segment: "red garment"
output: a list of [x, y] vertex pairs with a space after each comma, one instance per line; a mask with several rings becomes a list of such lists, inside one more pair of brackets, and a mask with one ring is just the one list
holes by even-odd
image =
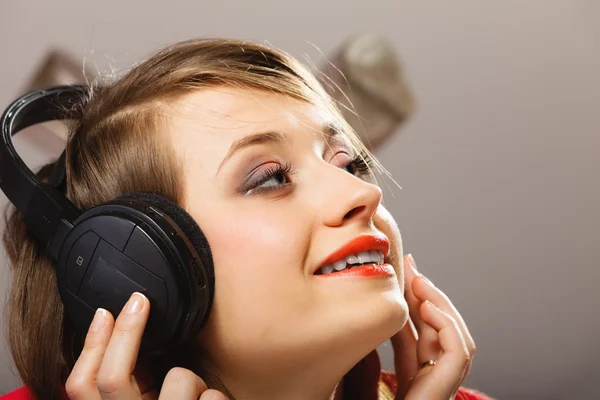
[[[455, 400], [492, 400], [491, 398], [480, 392], [472, 389], [461, 387], [456, 395]], [[394, 394], [396, 394], [397, 388], [397, 382], [395, 374], [391, 372], [385, 371], [381, 371], [381, 382], [385, 384], [390, 390]], [[383, 397], [381, 392], [379, 395], [380, 400]]]
[[[456, 400], [491, 400], [490, 398], [479, 392], [469, 389], [461, 388], [456, 396]], [[0, 400], [35, 400], [25, 386], [18, 389], [1, 397]], [[391, 393], [395, 393], [396, 387], [395, 375], [393, 373], [382, 371], [381, 378], [381, 382], [390, 388]], [[67, 399], [66, 395], [64, 399]]]
[[[397, 390], [397, 380], [394, 373], [382, 370], [379, 356], [377, 350], [373, 350], [346, 374], [343, 381], [343, 396], [344, 400], [394, 400]], [[455, 399], [458, 400], [492, 400], [491, 398], [477, 391], [461, 387], [457, 393]]]
[[[347, 373], [343, 380], [343, 394], [344, 400], [384, 400], [393, 399], [397, 391], [397, 381], [394, 373], [382, 370], [378, 352], [375, 350], [364, 358], [353, 368]], [[491, 398], [475, 390], [464, 388], [460, 388], [456, 396], [456, 400], [492, 400]], [[25, 386], [0, 398], [0, 400], [35, 400]], [[66, 393], [63, 399], [68, 400]]]
[[34, 400], [30, 393], [27, 389], [26, 387], [22, 387], [1, 397], [0, 398], [2, 400]]
[[[0, 400], [36, 400], [30, 392], [27, 387], [24, 386], [12, 392], [5, 394], [7, 395], [0, 396]], [[63, 388], [63, 399], [68, 400], [69, 399], [66, 393]], [[42, 398], [38, 400], [43, 400]]]

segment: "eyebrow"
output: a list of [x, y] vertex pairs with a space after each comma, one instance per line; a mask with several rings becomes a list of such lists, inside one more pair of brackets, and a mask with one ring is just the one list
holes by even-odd
[[[248, 147], [260, 144], [272, 144], [281, 145], [285, 143], [287, 136], [287, 134], [276, 131], [267, 131], [265, 132], [258, 132], [246, 136], [233, 142], [229, 149], [227, 154], [221, 162], [217, 170], [217, 174], [222, 166], [237, 152]], [[340, 135], [343, 131], [335, 125], [328, 124], [321, 130], [324, 135], [326, 143], [329, 143], [334, 137]]]

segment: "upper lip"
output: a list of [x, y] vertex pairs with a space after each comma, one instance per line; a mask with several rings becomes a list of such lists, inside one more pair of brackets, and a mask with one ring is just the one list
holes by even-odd
[[322, 267], [358, 253], [371, 250], [380, 251], [386, 258], [389, 252], [390, 243], [386, 236], [380, 233], [375, 234], [367, 234], [361, 235], [351, 240], [335, 251], [319, 264], [317, 268], [313, 271], [313, 275]]

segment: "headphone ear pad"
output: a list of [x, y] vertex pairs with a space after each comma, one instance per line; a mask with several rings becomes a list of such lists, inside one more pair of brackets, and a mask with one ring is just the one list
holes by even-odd
[[130, 199], [137, 200], [152, 206], [163, 212], [173, 220], [184, 233], [196, 251], [205, 269], [210, 282], [214, 282], [214, 269], [211, 250], [205, 235], [191, 215], [178, 205], [164, 197], [156, 194], [155, 193], [131, 193], [118, 197], [125, 200]]

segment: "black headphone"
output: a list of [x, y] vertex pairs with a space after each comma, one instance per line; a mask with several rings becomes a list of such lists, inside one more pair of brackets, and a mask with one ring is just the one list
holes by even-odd
[[204, 235], [192, 217], [176, 204], [161, 196], [150, 193], [131, 193], [84, 211], [79, 210], [64, 194], [65, 181], [65, 151], [61, 154], [50, 183], [43, 183], [25, 164], [17, 153], [12, 142], [12, 136], [23, 129], [41, 122], [63, 119], [63, 111], [79, 103], [89, 90], [87, 86], [74, 85], [54, 87], [31, 92], [14, 101], [3, 114], [0, 122], [2, 138], [0, 144], [0, 187], [8, 198], [23, 215], [25, 224], [44, 245], [56, 268], [58, 288], [67, 313], [77, 329], [83, 333], [87, 331], [97, 308], [102, 307], [111, 312], [116, 318], [133, 292], [142, 292], [151, 302], [151, 312], [142, 341], [140, 352], [149, 355], [159, 354], [183, 344], [196, 333], [208, 318], [214, 294], [214, 271], [210, 247]]

